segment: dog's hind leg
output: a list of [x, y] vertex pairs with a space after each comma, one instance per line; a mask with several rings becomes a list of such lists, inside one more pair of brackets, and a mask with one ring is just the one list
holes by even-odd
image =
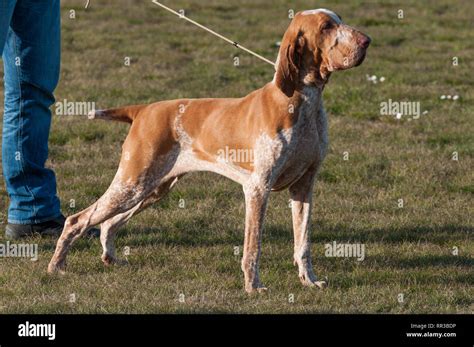
[[67, 218], [62, 234], [57, 243], [56, 249], [48, 268], [49, 272], [61, 272], [65, 269], [67, 253], [73, 242], [87, 232], [88, 228], [102, 223], [117, 215], [128, 212], [138, 205], [137, 209], [163, 181], [164, 177], [169, 175], [175, 164], [179, 147], [173, 139], [171, 130], [166, 126], [156, 126], [152, 127], [146, 122], [146, 118], [134, 120], [128, 135], [122, 147], [122, 154], [118, 170], [112, 183], [102, 197], [88, 208], [74, 215]]
[[111, 185], [101, 198], [89, 207], [78, 213], [67, 218], [65, 224], [63, 231], [57, 243], [56, 249], [48, 267], [48, 272], [63, 272], [66, 264], [65, 262], [68, 251], [71, 245], [80, 237], [85, 234], [90, 227], [101, 223], [109, 219], [118, 214], [126, 212], [139, 204], [150, 194], [154, 187], [149, 183], [144, 183], [142, 178], [136, 182], [133, 180], [123, 180], [119, 170]]
[[245, 219], [245, 230], [244, 245], [242, 261], [242, 271], [244, 272], [245, 286], [245, 290], [249, 293], [266, 291], [266, 287], [260, 282], [258, 265], [261, 251], [261, 239], [263, 228], [263, 223], [269, 194], [269, 190], [258, 186], [250, 185], [244, 187], [246, 212]]
[[120, 227], [126, 223], [131, 217], [143, 209], [144, 200], [128, 211], [117, 215], [107, 220], [101, 224], [101, 229], [100, 238], [101, 244], [103, 248], [102, 261], [105, 265], [111, 265], [117, 263], [118, 261], [116, 257], [115, 244], [114, 242], [116, 233]]
[[128, 222], [131, 217], [139, 213], [149, 206], [157, 202], [167, 195], [167, 194], [175, 185], [181, 176], [177, 177], [174, 177], [160, 184], [156, 190], [149, 196], [146, 199], [135, 206], [128, 211], [117, 215], [107, 220], [101, 224], [101, 242], [103, 249], [102, 260], [105, 265], [110, 265], [116, 263], [117, 261], [114, 242], [116, 233], [120, 227]]

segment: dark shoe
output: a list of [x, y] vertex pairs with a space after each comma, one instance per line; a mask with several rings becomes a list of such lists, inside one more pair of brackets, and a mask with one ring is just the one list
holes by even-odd
[[[31, 236], [35, 235], [59, 237], [62, 232], [66, 218], [62, 215], [57, 218], [50, 221], [45, 222], [37, 224], [14, 224], [8, 223], [5, 232], [5, 236], [10, 239], [19, 239], [23, 237]], [[91, 228], [87, 233], [89, 237], [100, 237], [100, 230], [96, 228]]]

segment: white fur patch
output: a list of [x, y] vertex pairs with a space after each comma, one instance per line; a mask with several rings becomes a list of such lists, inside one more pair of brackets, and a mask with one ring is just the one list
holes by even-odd
[[337, 24], [341, 24], [342, 22], [340, 19], [334, 12], [327, 9], [316, 9], [312, 10], [307, 10], [302, 12], [302, 15], [314, 15], [320, 13], [324, 13], [330, 16]]
[[175, 119], [175, 125], [174, 123], [175, 130], [179, 138], [179, 140], [180, 144], [184, 146], [186, 148], [191, 146], [193, 141], [184, 129], [181, 118], [183, 117], [184, 111], [178, 113]]
[[348, 27], [344, 25], [344, 26], [339, 27], [339, 28], [337, 31], [337, 38], [338, 42], [345, 43], [353, 40], [353, 36], [351, 32], [346, 28]]
[[309, 87], [305, 87], [303, 91], [304, 98], [305, 102], [301, 110], [301, 115], [305, 120], [305, 125], [308, 126], [315, 118], [316, 122], [316, 130], [318, 134], [319, 140], [319, 149], [320, 163], [323, 161], [327, 153], [329, 143], [328, 134], [328, 123], [327, 118], [319, 90]]

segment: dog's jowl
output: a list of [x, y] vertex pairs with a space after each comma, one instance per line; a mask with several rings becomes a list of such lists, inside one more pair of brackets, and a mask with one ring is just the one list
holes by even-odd
[[298, 266], [299, 278], [304, 285], [322, 287], [326, 282], [318, 280], [312, 269], [309, 235], [312, 193], [316, 175], [327, 152], [328, 142], [327, 120], [323, 105], [322, 94], [331, 73], [360, 65], [364, 60], [370, 41], [369, 37], [357, 30], [344, 24], [338, 14], [322, 9], [301, 12], [294, 17], [282, 40], [273, 80], [260, 89], [242, 98], [230, 99], [183, 99], [91, 112], [89, 118], [115, 120], [130, 123], [131, 127], [124, 144], [119, 168], [110, 186], [103, 196], [88, 208], [68, 218], [49, 266], [49, 272], [64, 272], [67, 253], [73, 242], [93, 226], [101, 224], [102, 261], [107, 265], [116, 262], [114, 239], [117, 230], [135, 214], [164, 197], [183, 175], [193, 171], [208, 171], [223, 175], [242, 185], [245, 196], [246, 217], [242, 267], [247, 292], [266, 290], [259, 278], [260, 245], [265, 212], [270, 192], [289, 189], [291, 197], [294, 238], [294, 263]]

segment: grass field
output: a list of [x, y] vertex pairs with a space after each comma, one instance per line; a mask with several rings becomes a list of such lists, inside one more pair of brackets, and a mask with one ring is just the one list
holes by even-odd
[[[0, 313], [331, 313], [474, 313], [474, 169], [474, 78], [474, 35], [471, 18], [474, 8], [471, 0], [403, 1], [350, 1], [178, 0], [166, 2], [176, 9], [184, 8], [188, 16], [275, 60], [279, 42], [289, 22], [288, 12], [321, 7], [333, 9], [348, 23], [371, 35], [373, 42], [362, 67], [333, 75], [324, 95], [330, 123], [330, 150], [319, 177], [314, 196], [312, 247], [315, 274], [328, 277], [331, 285], [323, 291], [301, 287], [292, 260], [293, 245], [288, 192], [276, 193], [271, 197], [263, 239], [261, 275], [270, 292], [249, 297], [244, 291], [239, 255], [233, 253], [243, 244], [244, 209], [242, 188], [226, 179], [206, 172], [187, 176], [165, 200], [134, 218], [120, 231], [116, 246], [122, 251], [129, 246], [128, 266], [104, 268], [100, 260], [100, 241], [83, 239], [76, 243], [68, 259], [68, 272], [64, 277], [45, 274], [56, 240], [33, 238], [24, 241], [39, 244], [40, 260], [0, 258]], [[83, 10], [83, 1], [63, 0], [62, 5], [63, 55], [61, 81], [56, 93], [57, 100], [94, 102], [102, 108], [184, 97], [240, 97], [273, 79], [271, 67], [159, 9], [149, 1], [113, 0], [92, 0], [89, 10]], [[50, 166], [55, 169], [64, 214], [72, 214], [90, 205], [106, 190], [114, 175], [128, 125], [87, 121], [85, 116], [54, 116], [50, 140]], [[423, 114], [418, 120], [380, 115], [380, 103], [388, 100], [420, 102]], [[325, 257], [324, 244], [334, 242], [364, 243], [366, 251], [365, 260]], [[8, 198], [1, 185], [0, 218], [5, 224]], [[386, 81], [375, 84], [366, 80], [366, 75], [384, 76]], [[441, 95], [459, 95], [459, 100], [440, 100]], [[234, 56], [240, 56], [240, 66], [234, 67]], [[76, 9], [76, 19], [70, 19], [70, 9]], [[453, 57], [459, 57], [459, 66], [453, 66]], [[398, 19], [398, 10], [403, 9], [404, 19]], [[459, 255], [452, 255], [453, 247], [458, 247]], [[453, 152], [458, 152], [458, 161], [452, 160]], [[69, 302], [72, 293], [77, 301]], [[129, 56], [130, 66], [123, 64]], [[403, 199], [403, 209], [397, 205]]]

